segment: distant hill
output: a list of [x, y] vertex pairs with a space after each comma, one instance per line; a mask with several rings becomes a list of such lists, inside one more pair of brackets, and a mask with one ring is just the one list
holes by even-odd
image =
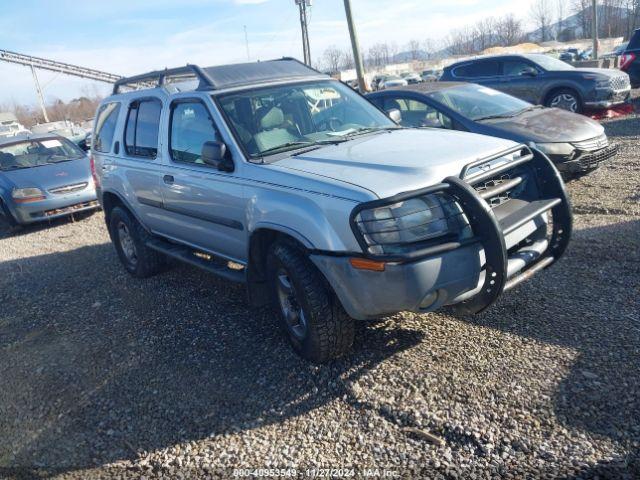
[[[578, 38], [583, 38], [590, 34], [591, 14], [591, 6], [581, 12], [573, 14], [567, 17], [560, 22], [556, 22], [550, 25], [548, 31], [547, 40], [569, 41]], [[631, 13], [627, 8], [613, 7], [606, 7], [600, 4], [598, 13], [601, 20], [609, 17], [621, 18], [625, 23]], [[403, 51], [396, 54], [393, 58], [393, 63], [403, 63], [412, 61], [416, 52], [418, 58], [414, 59], [423, 61], [429, 59], [427, 53], [423, 51], [415, 52], [407, 51]], [[538, 43], [542, 42], [542, 32], [540, 28], [532, 31], [525, 33], [523, 41]], [[447, 47], [433, 53], [431, 56], [437, 58], [449, 56], [451, 53]], [[587, 31], [583, 32], [583, 19], [585, 19], [587, 24]], [[610, 32], [601, 31], [601, 35], [610, 36]], [[611, 32], [615, 36], [622, 36], [625, 34], [618, 34]]]

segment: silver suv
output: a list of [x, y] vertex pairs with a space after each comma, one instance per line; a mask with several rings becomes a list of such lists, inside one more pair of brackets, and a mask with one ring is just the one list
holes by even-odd
[[562, 180], [550, 161], [542, 153], [506, 140], [455, 131], [402, 128], [355, 91], [291, 58], [264, 62], [202, 68], [193, 65], [122, 79], [98, 109], [93, 136], [92, 169], [111, 238], [124, 267], [136, 277], [146, 277], [163, 270], [168, 256], [196, 265], [231, 281], [245, 283], [252, 306], [274, 305], [294, 350], [309, 360], [324, 361], [346, 352], [354, 339], [354, 320], [372, 319], [401, 311], [428, 312], [449, 304], [462, 314], [480, 312], [492, 304], [500, 294], [557, 260], [563, 254], [571, 234], [571, 211]]

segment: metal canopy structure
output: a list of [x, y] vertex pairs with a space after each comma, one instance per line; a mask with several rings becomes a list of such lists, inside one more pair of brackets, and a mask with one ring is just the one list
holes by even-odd
[[65, 74], [87, 79], [109, 83], [114, 83], [123, 77], [111, 73], [47, 59], [18, 53], [6, 50], [0, 49], [0, 61], [17, 64], [30, 67], [33, 76], [36, 89], [45, 121], [49, 121], [46, 111], [42, 92], [36, 72], [37, 68]]

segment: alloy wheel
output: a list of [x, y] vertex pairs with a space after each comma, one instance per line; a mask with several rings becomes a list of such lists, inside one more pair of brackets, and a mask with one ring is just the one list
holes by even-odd
[[295, 338], [300, 339], [305, 337], [307, 330], [307, 323], [306, 318], [295, 289], [285, 268], [278, 269], [276, 286], [278, 298], [282, 314], [289, 330]]
[[575, 113], [578, 109], [578, 101], [576, 97], [572, 95], [567, 93], [563, 93], [553, 97], [550, 103], [550, 107], [554, 107], [564, 109]]
[[128, 227], [124, 222], [120, 222], [117, 227], [118, 237], [121, 249], [127, 261], [133, 265], [137, 264], [137, 253], [135, 244]]

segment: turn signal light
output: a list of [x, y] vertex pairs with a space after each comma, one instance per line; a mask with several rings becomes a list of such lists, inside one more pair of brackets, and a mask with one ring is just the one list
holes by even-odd
[[381, 261], [370, 260], [370, 259], [354, 257], [349, 259], [349, 261], [352, 267], [357, 269], [364, 270], [375, 271], [380, 272], [385, 270], [386, 263]]

